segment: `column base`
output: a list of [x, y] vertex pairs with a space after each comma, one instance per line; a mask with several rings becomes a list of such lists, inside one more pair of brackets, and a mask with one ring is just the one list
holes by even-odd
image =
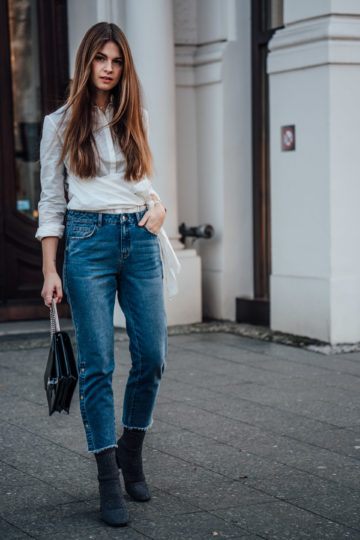
[[277, 331], [314, 338], [330, 343], [330, 293], [329, 280], [326, 278], [295, 276], [275, 275], [271, 275], [270, 280], [271, 289], [270, 296], [271, 300], [270, 311], [271, 330]]
[[255, 325], [269, 326], [270, 322], [270, 304], [269, 299], [263, 298], [258, 298], [236, 297], [236, 321], [240, 323], [247, 323]]

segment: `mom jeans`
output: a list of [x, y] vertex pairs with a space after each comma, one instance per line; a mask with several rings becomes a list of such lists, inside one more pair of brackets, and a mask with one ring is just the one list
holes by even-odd
[[75, 329], [79, 383], [80, 408], [89, 452], [96, 452], [116, 446], [116, 424], [112, 380], [114, 368], [114, 331], [113, 322], [116, 293], [126, 321], [131, 362], [123, 399], [122, 425], [131, 429], [148, 429], [153, 423], [152, 415], [162, 376], [165, 369], [168, 347], [166, 318], [163, 293], [163, 271], [158, 236], [138, 224], [146, 210], [130, 213], [116, 214], [68, 210], [65, 220], [65, 252], [63, 270], [63, 287], [68, 300]]

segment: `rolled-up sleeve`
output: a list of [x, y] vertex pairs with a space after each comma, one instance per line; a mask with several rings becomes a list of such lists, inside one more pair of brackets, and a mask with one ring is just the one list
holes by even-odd
[[64, 235], [64, 216], [67, 205], [64, 192], [64, 179], [65, 167], [63, 163], [57, 165], [62, 149], [61, 141], [56, 131], [56, 124], [49, 116], [45, 116], [43, 126], [43, 130], [40, 145], [40, 173], [41, 191], [40, 200], [38, 204], [38, 210], [39, 220], [35, 238], [40, 241], [47, 236], [56, 236], [60, 238]]

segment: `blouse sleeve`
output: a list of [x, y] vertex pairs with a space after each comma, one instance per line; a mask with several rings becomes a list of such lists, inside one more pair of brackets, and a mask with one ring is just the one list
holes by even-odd
[[40, 241], [47, 236], [56, 236], [60, 238], [63, 236], [65, 227], [63, 223], [65, 211], [67, 205], [64, 192], [64, 177], [65, 167], [63, 163], [57, 165], [62, 149], [62, 143], [56, 131], [56, 125], [49, 116], [45, 116], [44, 120], [42, 136], [40, 144], [40, 171], [41, 193], [38, 205], [39, 225], [34, 237]]
[[[147, 136], [148, 140], [149, 138], [149, 114], [147, 110], [143, 108], [144, 124]], [[159, 200], [160, 198], [160, 197], [158, 193], [153, 189], [152, 184], [149, 191], [151, 193], [149, 194], [154, 194]]]

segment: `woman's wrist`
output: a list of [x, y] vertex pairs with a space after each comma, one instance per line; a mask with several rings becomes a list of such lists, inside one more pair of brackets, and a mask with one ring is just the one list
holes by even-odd
[[166, 213], [167, 211], [167, 210], [165, 206], [162, 202], [160, 198], [155, 193], [151, 193], [150, 196], [151, 199], [153, 203], [152, 207], [156, 206], [157, 205], [161, 205]]
[[46, 265], [43, 265], [42, 270], [44, 277], [47, 275], [55, 273], [57, 273], [56, 263], [52, 263], [51, 265], [50, 263]]
[[160, 199], [153, 199], [154, 205], [154, 206], [158, 205], [162, 206], [162, 207], [166, 213], [167, 211], [167, 209], [166, 208]]

